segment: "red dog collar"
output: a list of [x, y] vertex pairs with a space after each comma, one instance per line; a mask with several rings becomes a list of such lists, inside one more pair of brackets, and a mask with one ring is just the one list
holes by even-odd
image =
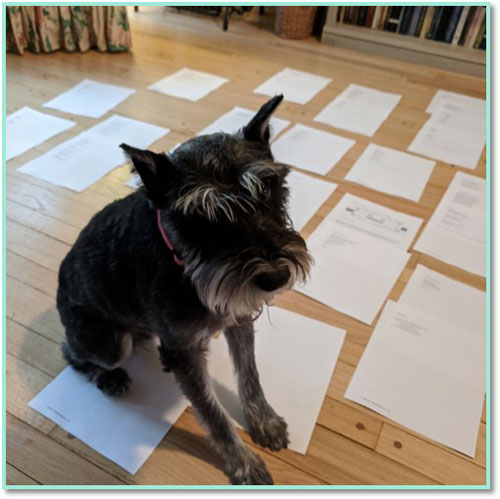
[[161, 210], [157, 209], [157, 223], [158, 227], [163, 239], [170, 250], [172, 252], [175, 263], [180, 266], [183, 266], [184, 262], [183, 260], [178, 257], [173, 246], [173, 245], [169, 239], [161, 223]]

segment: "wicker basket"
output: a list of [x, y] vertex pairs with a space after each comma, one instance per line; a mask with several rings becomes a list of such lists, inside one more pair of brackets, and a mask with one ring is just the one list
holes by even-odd
[[317, 11], [318, 6], [292, 6], [276, 8], [275, 32], [280, 37], [292, 39], [302, 39], [311, 36], [313, 28], [315, 16]]

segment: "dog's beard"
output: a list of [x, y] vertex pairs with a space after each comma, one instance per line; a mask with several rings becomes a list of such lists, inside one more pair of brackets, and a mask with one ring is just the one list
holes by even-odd
[[[241, 256], [232, 260], [215, 263], [204, 263], [195, 258], [186, 267], [200, 299], [210, 312], [222, 316], [227, 316], [237, 323], [243, 318], [250, 318], [255, 319], [262, 311], [265, 304], [270, 305], [276, 295], [292, 288], [297, 281], [304, 282], [308, 276], [312, 260], [304, 244], [288, 243], [280, 252], [280, 256], [273, 261], [273, 265], [263, 259], [255, 257], [243, 262]], [[255, 277], [259, 274], [272, 271], [283, 266], [289, 267], [290, 275], [288, 282], [278, 289], [271, 292], [262, 291], [254, 282]]]

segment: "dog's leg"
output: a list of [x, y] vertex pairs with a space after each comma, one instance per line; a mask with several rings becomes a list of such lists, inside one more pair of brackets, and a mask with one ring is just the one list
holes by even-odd
[[258, 444], [276, 451], [287, 447], [288, 441], [287, 425], [284, 419], [276, 414], [265, 398], [260, 382], [255, 360], [254, 349], [254, 333], [253, 324], [226, 328], [224, 332], [228, 342], [229, 348], [238, 377], [239, 394], [251, 439]]
[[201, 422], [207, 429], [212, 442], [224, 461], [225, 471], [233, 485], [264, 485], [273, 484], [272, 478], [261, 458], [247, 447], [239, 437], [233, 424], [215, 396], [207, 370], [205, 354], [207, 348], [201, 347], [177, 350], [170, 346], [166, 347], [162, 345], [160, 349], [161, 359], [167, 369], [173, 372], [183, 392], [191, 402]]
[[66, 328], [66, 339], [63, 344], [63, 356], [74, 369], [86, 375], [89, 380], [95, 382], [99, 389], [111, 396], [121, 395], [126, 392], [131, 381], [126, 371], [119, 365], [131, 355], [133, 348], [133, 342], [132, 335], [117, 326], [74, 309], [71, 319]]

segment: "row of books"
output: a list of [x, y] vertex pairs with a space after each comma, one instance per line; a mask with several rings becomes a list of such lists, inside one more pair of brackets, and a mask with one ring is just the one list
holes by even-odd
[[338, 8], [337, 19], [338, 23], [362, 26], [374, 29], [399, 33], [405, 35], [434, 40], [470, 48], [486, 49], [486, 6], [480, 6], [343, 6]]

